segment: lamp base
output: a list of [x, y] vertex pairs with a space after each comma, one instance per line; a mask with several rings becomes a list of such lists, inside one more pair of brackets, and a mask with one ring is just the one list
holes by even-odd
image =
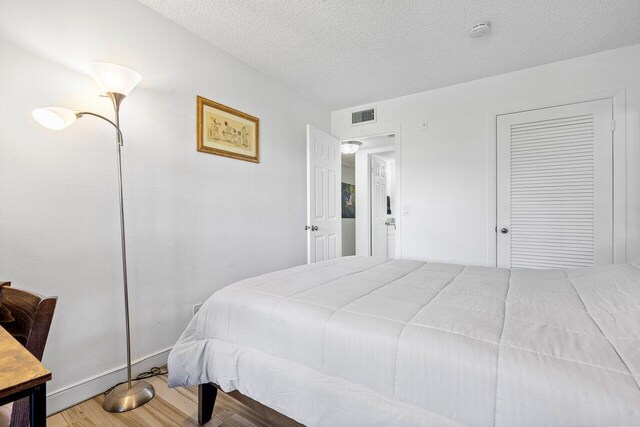
[[119, 413], [128, 411], [134, 409], [143, 405], [152, 399], [155, 395], [155, 391], [152, 385], [144, 381], [136, 381], [129, 390], [127, 383], [116, 386], [105, 398], [103, 404], [103, 410], [110, 412], [115, 412]]

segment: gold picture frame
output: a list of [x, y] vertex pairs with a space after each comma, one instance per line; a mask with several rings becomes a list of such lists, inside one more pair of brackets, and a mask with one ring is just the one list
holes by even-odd
[[197, 100], [197, 151], [218, 155], [251, 162], [259, 163], [259, 118], [250, 115], [222, 104], [212, 101], [198, 95]]

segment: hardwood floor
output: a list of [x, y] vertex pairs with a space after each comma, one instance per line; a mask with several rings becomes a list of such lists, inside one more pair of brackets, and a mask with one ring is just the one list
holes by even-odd
[[[121, 414], [106, 413], [102, 408], [103, 395], [100, 395], [49, 417], [47, 425], [53, 427], [72, 426], [76, 427], [105, 426], [112, 427], [181, 426], [198, 426], [197, 419], [197, 387], [168, 389], [166, 376], [159, 376], [146, 380], [154, 386], [156, 395], [149, 403], [132, 411]], [[262, 418], [254, 411], [222, 392], [218, 392], [212, 420], [204, 426], [227, 427], [277, 427]]]

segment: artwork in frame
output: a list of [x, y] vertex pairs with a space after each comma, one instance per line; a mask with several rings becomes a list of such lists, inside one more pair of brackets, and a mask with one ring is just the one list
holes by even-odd
[[197, 96], [197, 151], [219, 155], [252, 162], [259, 163], [259, 122], [258, 118], [202, 97]]
[[355, 218], [355, 201], [356, 197], [355, 192], [355, 185], [342, 182], [342, 218]]

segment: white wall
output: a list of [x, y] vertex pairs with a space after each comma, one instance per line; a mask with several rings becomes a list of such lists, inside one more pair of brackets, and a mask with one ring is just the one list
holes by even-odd
[[[134, 359], [158, 353], [172, 346], [190, 320], [193, 305], [203, 301], [214, 291], [236, 280], [306, 262], [306, 234], [303, 230], [306, 216], [305, 123], [328, 129], [330, 114], [260, 73], [134, 1], [60, 0], [0, 1], [0, 240], [0, 278], [44, 294], [60, 297], [44, 359], [54, 376], [47, 390], [58, 398], [51, 411], [105, 390], [82, 386], [93, 376], [105, 387], [124, 377], [107, 375], [124, 364], [125, 353], [114, 136], [113, 128], [94, 118], [84, 118], [61, 133], [38, 126], [29, 115], [33, 107], [59, 105], [111, 115], [109, 101], [98, 97], [97, 87], [81, 69], [88, 62], [100, 60], [127, 65], [143, 74], [143, 82], [122, 105], [122, 124], [125, 140], [123, 165]], [[196, 94], [260, 117], [261, 163], [257, 164], [196, 152]]]
[[[356, 243], [356, 218], [342, 218], [342, 252], [343, 256], [355, 255], [356, 251], [355, 247]], [[342, 166], [342, 183], [355, 184], [355, 168], [343, 165]], [[356, 217], [358, 206], [356, 203]], [[357, 195], [357, 188], [356, 193]]]
[[[440, 89], [375, 103], [378, 115], [376, 124], [350, 127], [350, 112], [356, 107], [332, 112], [332, 134], [341, 139], [355, 138], [359, 135], [383, 133], [396, 129], [400, 133], [401, 187], [403, 203], [411, 208], [410, 216], [404, 217], [401, 229], [402, 257], [471, 264], [487, 265], [491, 257], [488, 249], [490, 184], [489, 155], [493, 141], [489, 138], [488, 111], [497, 107], [592, 92], [626, 86], [627, 202], [627, 261], [640, 263], [640, 151], [640, 45], [623, 48]], [[429, 122], [427, 131], [421, 131], [421, 124], [427, 118]]]

